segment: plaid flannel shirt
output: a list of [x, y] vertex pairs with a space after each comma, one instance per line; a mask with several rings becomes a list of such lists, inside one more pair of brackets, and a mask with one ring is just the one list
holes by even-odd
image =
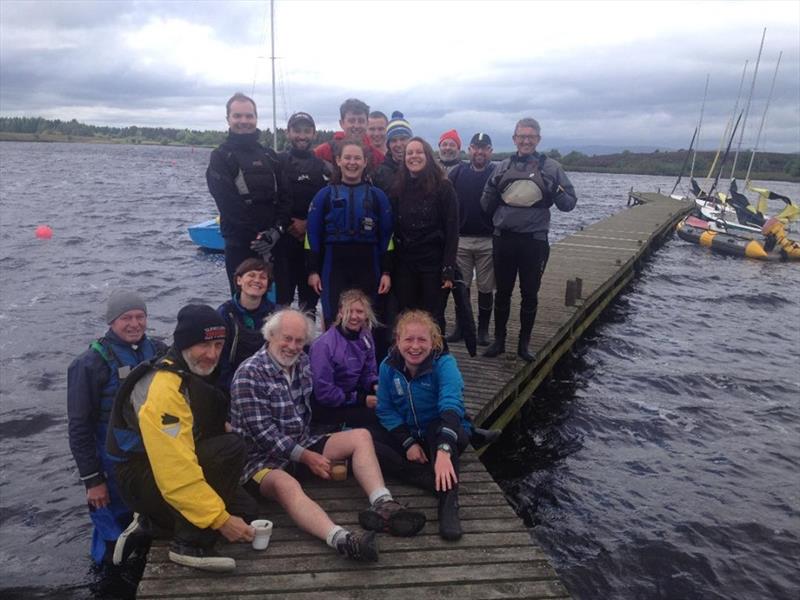
[[283, 468], [292, 460], [297, 461], [303, 450], [317, 442], [323, 436], [312, 436], [310, 432], [312, 379], [308, 356], [303, 352], [294, 367], [290, 383], [284, 370], [269, 354], [265, 345], [254, 355], [242, 363], [235, 373], [231, 389], [231, 425], [247, 442], [248, 453], [241, 481], [246, 481], [263, 468]]

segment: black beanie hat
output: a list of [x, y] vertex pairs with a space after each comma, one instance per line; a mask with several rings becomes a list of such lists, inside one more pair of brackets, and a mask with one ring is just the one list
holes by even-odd
[[182, 351], [198, 343], [226, 338], [226, 327], [224, 319], [209, 305], [189, 304], [180, 309], [177, 318], [177, 324], [173, 336], [173, 345], [176, 350]]

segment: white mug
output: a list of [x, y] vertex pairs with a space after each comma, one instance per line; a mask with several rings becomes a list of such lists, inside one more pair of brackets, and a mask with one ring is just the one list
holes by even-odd
[[252, 548], [256, 550], [263, 550], [268, 547], [273, 527], [273, 523], [271, 521], [264, 519], [251, 521], [251, 525], [255, 530], [255, 536], [252, 543]]

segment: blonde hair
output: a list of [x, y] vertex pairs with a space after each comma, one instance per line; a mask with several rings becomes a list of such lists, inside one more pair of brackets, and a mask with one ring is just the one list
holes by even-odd
[[370, 330], [380, 325], [373, 310], [370, 298], [361, 289], [349, 289], [341, 293], [339, 299], [337, 316], [334, 325], [339, 325], [344, 322], [345, 323], [349, 320], [351, 307], [356, 302], [361, 302], [364, 308], [367, 322], [365, 326]]
[[418, 324], [422, 325], [428, 329], [432, 340], [432, 346], [435, 351], [442, 351], [444, 346], [442, 335], [438, 325], [431, 315], [427, 311], [421, 310], [407, 310], [400, 315], [396, 323], [394, 331], [395, 336], [395, 340], [399, 339], [402, 330], [410, 324]]

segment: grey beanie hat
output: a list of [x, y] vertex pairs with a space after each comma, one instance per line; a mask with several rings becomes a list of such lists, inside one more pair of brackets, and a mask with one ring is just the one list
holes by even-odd
[[147, 313], [146, 305], [143, 299], [137, 294], [129, 290], [121, 289], [114, 291], [108, 300], [106, 314], [106, 320], [108, 324], [112, 323], [118, 317], [131, 310], [141, 310]]

